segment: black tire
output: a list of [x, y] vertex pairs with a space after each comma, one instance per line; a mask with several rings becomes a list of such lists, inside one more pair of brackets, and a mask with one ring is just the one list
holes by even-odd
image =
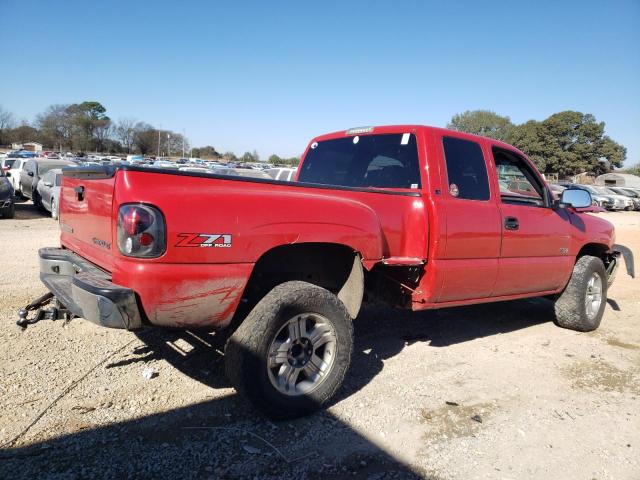
[[14, 218], [15, 214], [15, 203], [12, 202], [10, 206], [2, 209], [1, 211], [0, 209], [0, 214], [3, 218], [7, 219], [11, 219]]
[[32, 201], [34, 205], [38, 210], [42, 211], [46, 211], [46, 210], [42, 202], [41, 197], [37, 190], [32, 192]]
[[[607, 296], [607, 277], [605, 267], [601, 259], [593, 256], [581, 256], [574, 266], [573, 272], [568, 284], [563, 292], [555, 302], [555, 323], [560, 327], [583, 332], [593, 331], [599, 327], [605, 309]], [[599, 276], [601, 296], [599, 307], [590, 316], [587, 311], [587, 299], [589, 280], [595, 275]]]
[[[352, 322], [343, 303], [334, 294], [323, 288], [302, 281], [290, 281], [277, 286], [266, 295], [253, 309], [227, 342], [225, 350], [225, 365], [226, 375], [238, 392], [247, 397], [257, 410], [274, 419], [289, 419], [304, 416], [319, 409], [335, 394], [342, 384], [350, 363], [353, 346], [353, 329]], [[335, 335], [335, 350], [332, 365], [321, 382], [308, 393], [293, 396], [282, 393], [273, 385], [269, 377], [268, 360], [269, 349], [274, 339], [291, 318], [307, 313], [314, 313], [323, 317], [330, 323]]]

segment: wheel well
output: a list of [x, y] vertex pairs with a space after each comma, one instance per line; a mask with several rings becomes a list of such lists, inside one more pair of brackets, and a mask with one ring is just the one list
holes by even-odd
[[364, 287], [364, 277], [359, 254], [349, 247], [338, 244], [316, 243], [281, 245], [266, 252], [256, 263], [243, 294], [243, 304], [246, 314], [271, 290], [276, 286], [287, 281], [298, 280], [307, 282], [324, 288], [337, 295], [342, 300], [351, 316], [355, 317], [359, 311]]
[[588, 243], [583, 246], [580, 250], [577, 256], [577, 259], [583, 256], [588, 255], [601, 258], [606, 265], [607, 258], [606, 254], [609, 250], [608, 246], [603, 244], [595, 243]]

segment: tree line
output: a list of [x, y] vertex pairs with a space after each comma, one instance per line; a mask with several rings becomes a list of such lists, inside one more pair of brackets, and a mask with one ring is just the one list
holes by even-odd
[[502, 116], [487, 110], [476, 110], [454, 115], [447, 127], [455, 130], [489, 137], [503, 141], [516, 147], [526, 154], [542, 173], [556, 173], [563, 177], [585, 172], [597, 175], [611, 171], [615, 167], [621, 167], [626, 158], [626, 148], [615, 141], [605, 134], [605, 123], [596, 121], [595, 115], [572, 111], [565, 111], [556, 113], [541, 121], [530, 120], [521, 124], [514, 124], [508, 116]]
[[[256, 151], [246, 152], [238, 157], [231, 151], [220, 153], [212, 145], [191, 149], [187, 140], [181, 133], [159, 129], [147, 123], [129, 118], [123, 118], [115, 122], [107, 116], [106, 109], [100, 102], [86, 101], [78, 104], [52, 105], [36, 117], [32, 124], [25, 122], [17, 123], [12, 113], [0, 108], [0, 145], [36, 141], [48, 148], [71, 151], [79, 153], [92, 151], [117, 154], [134, 153], [145, 155], [171, 156], [189, 152], [194, 157], [239, 162], [256, 162], [261, 160]], [[626, 158], [626, 148], [605, 134], [605, 123], [596, 121], [595, 115], [572, 111], [558, 112], [541, 121], [530, 120], [521, 124], [514, 124], [508, 116], [502, 116], [487, 110], [476, 110], [454, 115], [447, 126], [451, 129], [494, 138], [513, 145], [527, 154], [541, 172], [558, 174], [562, 177], [584, 172], [600, 175], [622, 165]], [[274, 154], [267, 159], [272, 164], [297, 166], [300, 157], [282, 158]]]
[[[128, 154], [133, 153], [145, 155], [172, 156], [187, 154], [196, 158], [217, 159], [234, 162], [256, 162], [261, 159], [256, 151], [246, 152], [239, 157], [232, 152], [219, 153], [213, 146], [191, 148], [188, 141], [182, 134], [169, 130], [159, 129], [145, 122], [126, 117], [114, 122], [107, 114], [106, 108], [99, 102], [93, 101], [87, 101], [77, 104], [58, 104], [49, 106], [45, 111], [37, 115], [34, 122], [30, 123], [25, 121], [18, 123], [12, 113], [0, 107], [0, 146], [33, 141], [38, 142], [49, 149], [79, 153], [96, 152], [119, 154]], [[299, 157], [283, 158], [273, 155], [268, 159], [282, 165], [298, 165]]]

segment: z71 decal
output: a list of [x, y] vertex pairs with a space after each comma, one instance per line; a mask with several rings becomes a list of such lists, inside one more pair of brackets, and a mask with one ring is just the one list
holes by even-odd
[[195, 233], [178, 233], [179, 241], [174, 245], [177, 247], [201, 247], [224, 248], [231, 248], [232, 244], [232, 234], [217, 234]]

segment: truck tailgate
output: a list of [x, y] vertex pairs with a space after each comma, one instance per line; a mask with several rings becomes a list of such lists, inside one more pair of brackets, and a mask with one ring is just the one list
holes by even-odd
[[61, 241], [62, 245], [108, 271], [112, 270], [113, 259], [112, 250], [114, 246], [112, 218], [112, 206], [115, 181], [115, 176], [100, 175], [92, 174], [88, 169], [76, 168], [72, 170], [65, 170], [62, 183], [60, 198], [60, 213]]

